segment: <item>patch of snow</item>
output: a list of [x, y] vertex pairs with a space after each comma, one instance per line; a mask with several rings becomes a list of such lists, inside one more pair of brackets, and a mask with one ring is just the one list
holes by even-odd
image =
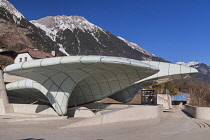
[[95, 39], [98, 43], [99, 40], [98, 39], [94, 34], [95, 33], [91, 33], [91, 34]]
[[195, 61], [187, 63], [188, 66], [193, 66], [201, 63], [197, 62], [193, 62]]
[[177, 62], [176, 64], [180, 65], [187, 66], [187, 63], [183, 62]]
[[103, 45], [95, 35], [96, 34], [92, 33], [91, 34], [95, 39], [98, 43], [104, 47], [105, 47], [107, 46]]
[[179, 62], [175, 63], [177, 64], [190, 67], [190, 66], [194, 66], [201, 63], [197, 62], [191, 61], [193, 62], [184, 63], [186, 62]]
[[147, 51], [143, 49], [143, 48], [132, 42], [130, 42], [123, 38], [119, 36], [118, 37], [118, 38], [125, 42], [125, 43], [133, 49], [134, 49], [142, 53], [150, 56], [154, 56], [155, 58], [155, 55], [150, 53]]
[[63, 44], [58, 44], [59, 46], [59, 51], [60, 51], [66, 55], [67, 56], [71, 55], [67, 53], [62, 45]]
[[79, 55], [80, 51], [80, 41], [78, 37], [78, 31], [76, 37], [77, 38], [78, 46], [78, 54], [76, 55]]
[[[4, 7], [6, 9], [13, 15], [17, 17], [17, 18], [21, 20], [23, 18], [25, 18], [12, 4], [6, 0], [0, 0], [0, 7]], [[14, 19], [15, 21], [17, 20], [15, 19]]]
[[101, 43], [101, 42], [97, 42], [100, 44], [104, 47], [108, 47], [104, 45]]
[[37, 23], [36, 21], [34, 24], [33, 22], [34, 25], [46, 32], [46, 36], [47, 35], [54, 41], [56, 41], [56, 36], [57, 32], [55, 30], [51, 30], [51, 29], [46, 27], [45, 25]]

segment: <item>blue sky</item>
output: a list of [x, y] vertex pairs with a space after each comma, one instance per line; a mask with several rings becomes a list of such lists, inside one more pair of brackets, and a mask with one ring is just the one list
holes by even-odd
[[131, 42], [137, 43], [140, 46], [151, 53], [161, 57], [174, 63], [180, 61], [188, 62], [191, 61], [195, 61], [205, 63], [210, 66], [210, 0], [8, 0], [29, 20], [34, 20], [48, 16], [65, 15], [71, 16], [72, 15], [76, 15], [83, 16], [92, 23], [99, 26], [117, 36], [121, 36]]

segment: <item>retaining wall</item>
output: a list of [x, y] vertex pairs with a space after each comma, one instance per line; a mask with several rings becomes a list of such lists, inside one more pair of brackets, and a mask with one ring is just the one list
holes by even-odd
[[172, 108], [171, 96], [168, 94], [157, 94], [157, 104], [162, 104], [163, 105], [163, 109], [168, 109]]
[[91, 118], [80, 121], [64, 127], [63, 128], [77, 127], [95, 125], [104, 124], [117, 122], [124, 121], [144, 120], [148, 119], [157, 118], [162, 115], [163, 110], [163, 106], [161, 105], [154, 106], [142, 105], [130, 105], [130, 106], [123, 109], [117, 110], [119, 111], [114, 111], [107, 113], [103, 115], [96, 116]]
[[198, 106], [185, 105], [185, 111], [195, 118], [200, 119], [210, 120], [210, 107], [196, 107]]

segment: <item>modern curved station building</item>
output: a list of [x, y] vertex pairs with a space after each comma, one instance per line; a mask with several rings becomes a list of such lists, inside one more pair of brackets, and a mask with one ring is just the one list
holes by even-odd
[[24, 77], [28, 79], [11, 83], [6, 85], [8, 95], [43, 102], [50, 103], [56, 112], [60, 115], [66, 115], [68, 107], [94, 102], [102, 99], [108, 97], [125, 103], [130, 101], [140, 89], [149, 86], [162, 83], [185, 76], [197, 73], [196, 69], [175, 64], [161, 62], [147, 61], [139, 61], [131, 59], [117, 57], [99, 56], [67, 56], [65, 57], [58, 57], [34, 60], [14, 64], [9, 66], [4, 69], [4, 72], [13, 75]]

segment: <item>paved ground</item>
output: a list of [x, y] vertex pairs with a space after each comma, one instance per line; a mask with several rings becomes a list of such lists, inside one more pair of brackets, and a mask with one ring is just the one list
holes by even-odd
[[[16, 122], [31, 121], [39, 121], [54, 120], [62, 120], [67, 118], [67, 116], [62, 116], [46, 115], [33, 115], [17, 113], [7, 113], [7, 115], [0, 115], [0, 125], [3, 121], [4, 123], [7, 122]], [[1, 124], [0, 127], [1, 129]]]
[[183, 113], [179, 110], [170, 110], [165, 112], [160, 119], [154, 119], [142, 121], [135, 121], [116, 123], [94, 126], [76, 128], [62, 129], [58, 128], [74, 122], [82, 118], [74, 119], [61, 120], [41, 121], [29, 121], [6, 123], [0, 123], [0, 140], [8, 140], [49, 140], [169, 140], [167, 139], [174, 140], [210, 140], [210, 121], [206, 121], [202, 120], [192, 119], [188, 117]]

